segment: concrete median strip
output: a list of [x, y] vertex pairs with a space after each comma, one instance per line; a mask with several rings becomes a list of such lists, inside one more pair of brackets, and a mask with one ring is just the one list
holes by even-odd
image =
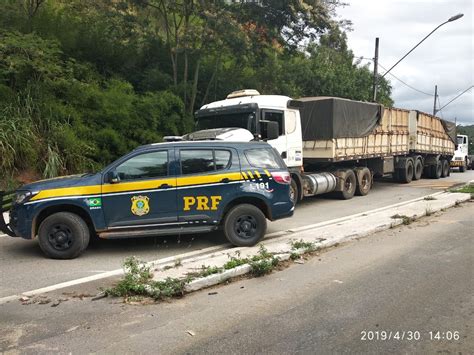
[[[441, 192], [434, 195], [403, 204], [398, 204], [389, 208], [384, 208], [372, 213], [364, 213], [307, 227], [266, 240], [262, 243], [268, 252], [282, 260], [288, 260], [292, 254], [305, 254], [305, 249], [292, 249], [291, 243], [296, 241], [309, 244], [318, 250], [326, 248], [355, 239], [361, 238], [399, 225], [406, 224], [419, 218], [454, 206], [471, 198], [470, 194]], [[160, 281], [169, 278], [183, 278], [200, 270], [204, 267], [221, 268], [232, 257], [250, 259], [259, 254], [259, 246], [247, 248], [238, 248], [217, 252], [210, 255], [188, 260], [179, 267], [170, 269], [160, 269], [155, 271], [154, 279]], [[212, 286], [223, 282], [231, 278], [249, 273], [252, 269], [248, 263], [232, 269], [227, 270], [202, 278], [195, 279], [188, 283], [185, 289], [189, 292]]]
[[[306, 249], [296, 249], [290, 243], [297, 241], [310, 244], [314, 249], [322, 249], [355, 239], [364, 237], [377, 232], [397, 226], [444, 209], [452, 207], [471, 198], [470, 194], [462, 193], [438, 192], [438, 193], [374, 210], [286, 231], [271, 233], [261, 243], [269, 253], [281, 260], [288, 260], [291, 256], [305, 253]], [[231, 278], [243, 275], [251, 272], [251, 265], [247, 264], [227, 269], [223, 267], [232, 257], [236, 257], [250, 259], [262, 252], [259, 246], [251, 247], [229, 248], [229, 245], [222, 245], [153, 261], [146, 263], [154, 269], [154, 280], [160, 281], [170, 278], [189, 279], [189, 275], [194, 274], [207, 267], [219, 268], [219, 272], [215, 273], [206, 277], [195, 277], [186, 284], [185, 290], [189, 292], [219, 284]], [[122, 269], [118, 269], [107, 272], [59, 284], [6, 297], [0, 298], [0, 304], [18, 299], [22, 296], [32, 296], [68, 287], [124, 274]], [[176, 260], [180, 261], [180, 266], [176, 266]]]

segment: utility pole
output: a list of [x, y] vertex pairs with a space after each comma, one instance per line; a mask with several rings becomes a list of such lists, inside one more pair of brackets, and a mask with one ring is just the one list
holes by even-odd
[[437, 85], [435, 85], [434, 103], [433, 108], [433, 116], [436, 116], [437, 111], [436, 109], [437, 95], [438, 97], [437, 90]]
[[377, 96], [377, 88], [378, 78], [377, 80], [378, 72], [378, 61], [379, 43], [379, 39], [378, 36], [375, 40], [375, 49], [374, 64], [373, 83], [373, 102], [376, 102]]

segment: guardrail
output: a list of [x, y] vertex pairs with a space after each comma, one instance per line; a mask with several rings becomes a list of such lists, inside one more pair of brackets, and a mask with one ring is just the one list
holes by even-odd
[[15, 235], [11, 229], [10, 230], [9, 224], [6, 223], [3, 215], [5, 212], [9, 212], [12, 206], [14, 194], [14, 191], [0, 191], [0, 231], [10, 236], [15, 236]]

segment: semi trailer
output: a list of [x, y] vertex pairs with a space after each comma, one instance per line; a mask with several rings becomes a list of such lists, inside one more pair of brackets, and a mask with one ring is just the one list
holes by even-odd
[[291, 174], [291, 196], [295, 203], [306, 197], [327, 193], [331, 193], [342, 199], [349, 199], [356, 195], [367, 195], [373, 185], [373, 178], [391, 175], [398, 182], [407, 183], [424, 177], [438, 179], [450, 175], [450, 163], [454, 154], [456, 137], [454, 124], [431, 115], [418, 111], [384, 107], [378, 104], [333, 97], [309, 97], [297, 99], [278, 95], [261, 95], [255, 90], [243, 90], [230, 94], [226, 99], [207, 104], [195, 113], [196, 132], [187, 135], [185, 139], [265, 140], [277, 150], [287, 165]]

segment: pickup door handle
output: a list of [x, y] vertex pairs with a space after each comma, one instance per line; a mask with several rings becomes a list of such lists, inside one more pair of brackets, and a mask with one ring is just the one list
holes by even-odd
[[168, 184], [165, 183], [161, 185], [157, 188], [162, 189], [171, 188], [172, 186]]
[[230, 179], [228, 178], [224, 178], [219, 182], [224, 183], [229, 183], [230, 181]]

